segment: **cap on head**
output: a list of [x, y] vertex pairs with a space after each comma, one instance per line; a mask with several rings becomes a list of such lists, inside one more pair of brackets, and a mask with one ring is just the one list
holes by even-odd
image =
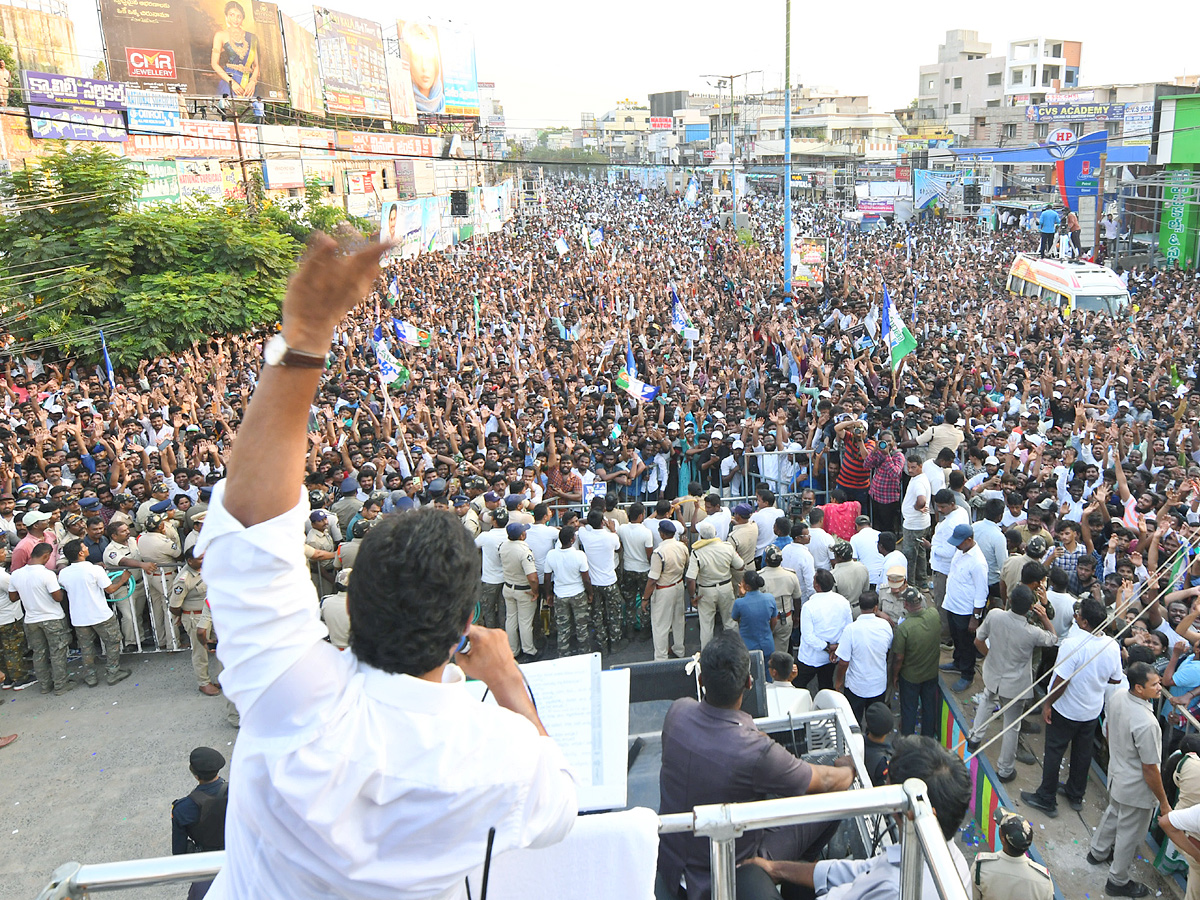
[[1021, 816], [1003, 807], [997, 807], [993, 817], [1006, 843], [1015, 851], [1022, 852], [1026, 850], [1031, 846], [1033, 838], [1033, 830], [1030, 823]]
[[675, 536], [677, 532], [675, 525], [672, 520], [666, 519], [659, 520], [658, 530], [661, 535], [671, 536]]
[[468, 505], [470, 501], [468, 497], [464, 494], [457, 494], [452, 499], [452, 505], [456, 508]]
[[1038, 559], [1047, 551], [1047, 541], [1039, 535], [1031, 538], [1028, 543], [1026, 549], [1026, 555], [1032, 558]]
[[224, 756], [215, 749], [208, 747], [199, 747], [191, 751], [189, 758], [190, 768], [199, 776], [203, 777], [207, 780], [215, 777], [226, 764]]
[[518, 540], [524, 536], [529, 526], [523, 523], [512, 522], [506, 525], [506, 529], [507, 535], [510, 540]]
[[891, 709], [885, 704], [881, 702], [876, 702], [869, 705], [865, 713], [864, 723], [869, 734], [878, 737], [884, 737], [891, 734], [895, 727], [895, 720]]
[[507, 495], [504, 500], [506, 507], [510, 510], [516, 510], [524, 499], [524, 494]]
[[153, 513], [164, 513], [172, 508], [172, 502], [169, 500], [163, 500], [153, 504], [149, 509]]
[[920, 592], [909, 585], [900, 593], [899, 598], [906, 606], [916, 607], [921, 605], [922, 599]]
[[341, 494], [356, 494], [359, 490], [359, 485], [356, 479], [352, 477], [348, 477], [342, 481], [339, 489]]
[[849, 542], [841, 538], [836, 538], [833, 548], [833, 553], [836, 558], [841, 561], [846, 561], [853, 558], [853, 548]]
[[738, 517], [745, 518], [749, 518], [753, 513], [753, 509], [748, 503], [738, 503], [733, 509], [733, 514]]
[[323, 510], [315, 510], [310, 513], [310, 522], [316, 523], [316, 522], [325, 520], [328, 518], [328, 514]]
[[22, 519], [23, 523], [26, 527], [39, 523], [49, 521], [51, 518], [50, 514], [42, 512], [39, 510], [31, 510], [24, 515]]
[[973, 527], [967, 524], [958, 524], [954, 529], [947, 542], [955, 547], [959, 547], [966, 541], [973, 538]]
[[779, 547], [770, 544], [765, 550], [763, 556], [765, 565], [769, 567], [773, 567], [781, 565], [782, 559], [782, 553]]

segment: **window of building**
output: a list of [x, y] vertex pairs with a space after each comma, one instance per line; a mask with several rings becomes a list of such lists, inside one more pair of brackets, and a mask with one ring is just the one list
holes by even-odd
[[926, 86], [926, 93], [932, 93], [934, 89], [934, 85], [935, 83], [934, 79], [928, 79]]
[[944, 84], [948, 84], [950, 83], [950, 79], [949, 78], [945, 78], [944, 80]]
[[1002, 84], [1002, 74], [1000, 71], [995, 73], [989, 73], [987, 79], [987, 84], [990, 86], [997, 86]]
[[1044, 139], [1048, 137], [1050, 127], [1049, 123], [1038, 123], [1035, 128], [1035, 136], [1039, 139]]
[[956, 91], [962, 88], [962, 77], [954, 77], [953, 82], [953, 87]]
[[1000, 105], [1000, 100], [998, 99], [986, 101], [986, 108], [998, 108]]
[[1106, 127], [1107, 133], [1109, 138], [1114, 138], [1120, 136], [1121, 126], [1122, 123], [1118, 122], [1107, 122]]
[[1011, 73], [1011, 84], [1016, 85], [1020, 85], [1024, 83], [1024, 70], [1020, 69], [1013, 69]]
[[1017, 127], [1015, 123], [1010, 123], [1003, 126], [1003, 136], [1006, 138], [1015, 138], [1017, 135]]
[[1063, 47], [1062, 43], [1056, 43], [1051, 46], [1051, 52], [1049, 55], [1055, 58], [1063, 58]]
[[952, 113], [956, 114], [960, 114], [962, 111], [962, 105], [960, 102], [952, 103]]

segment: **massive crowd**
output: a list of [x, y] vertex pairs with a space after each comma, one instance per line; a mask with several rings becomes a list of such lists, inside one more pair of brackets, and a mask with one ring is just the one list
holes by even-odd
[[[942, 642], [953, 647], [954, 690], [969, 689], [982, 656], [983, 691], [971, 743], [984, 741], [996, 705], [1005, 705], [999, 776], [1013, 778], [1018, 717], [1062, 647], [1114, 634], [1115, 679], [1128, 662], [1155, 665], [1178, 708], [1200, 694], [1200, 666], [1190, 646], [1200, 637], [1200, 458], [1195, 271], [1139, 267], [1123, 273], [1134, 300], [1127, 319], [1061, 310], [1006, 294], [1005, 275], [1016, 253], [1034, 251], [1034, 234], [937, 218], [861, 233], [828, 204], [798, 204], [798, 233], [827, 237], [830, 255], [822, 284], [783, 291], [781, 206], [769, 196], [747, 200], [748, 227], [735, 235], [713, 210], [634, 184], [554, 183], [542, 208], [522, 210], [500, 233], [444, 253], [387, 261], [372, 295], [341, 323], [308, 420], [306, 554], [332, 644], [350, 644], [347, 587], [361, 541], [382, 516], [427, 505], [454, 510], [482, 552], [482, 582], [475, 619], [503, 629], [518, 660], [599, 649], [606, 654], [652, 637], [655, 659], [686, 655], [685, 610], [699, 610], [701, 646], [731, 627], [766, 657], [777, 682], [842, 690], [858, 717], [899, 691], [902, 733], [932, 733]], [[4, 366], [0, 519], [11, 559], [0, 604], [3, 688], [69, 691], [68, 658], [75, 644], [91, 686], [102, 644], [111, 685], [128, 675], [121, 652], [189, 645], [200, 691], [220, 694], [197, 537], [258, 377], [267, 331], [203, 341], [177, 357], [148, 361], [109, 384], [102, 369], [47, 356], [12, 356]], [[1085, 773], [1099, 707], [1063, 669], [1044, 682], [1048, 758], [1074, 742], [1071, 767]], [[879, 324], [887, 300], [916, 337], [916, 348], [893, 369]], [[1049, 785], [1030, 804], [1053, 812], [1057, 786]], [[1067, 785], [1071, 804], [1080, 801], [1085, 777]], [[1172, 712], [1167, 734], [1182, 733]]]

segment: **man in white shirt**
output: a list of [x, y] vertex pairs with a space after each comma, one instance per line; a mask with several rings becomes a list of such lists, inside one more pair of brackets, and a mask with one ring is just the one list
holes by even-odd
[[506, 527], [508, 523], [507, 510], [500, 508], [492, 512], [492, 527], [475, 537], [474, 544], [481, 552], [481, 568], [482, 590], [480, 599], [482, 620], [485, 628], [504, 628], [506, 616], [503, 595], [505, 580], [499, 551], [502, 544], [507, 540]]
[[727, 540], [732, 521], [732, 515], [729, 509], [722, 507], [721, 498], [717, 493], [711, 493], [705, 496], [705, 508], [706, 516], [705, 521], [711, 522], [714, 526], [716, 538], [722, 541]]
[[650, 565], [650, 556], [655, 546], [654, 537], [645, 522], [645, 507], [639, 502], [635, 502], [627, 510], [629, 522], [617, 526], [617, 533], [621, 546], [621, 569], [619, 582], [625, 613], [631, 632], [636, 631], [639, 637], [650, 637], [650, 629], [640, 622], [639, 616], [641, 591], [646, 581]]
[[576, 534], [579, 547], [587, 556], [594, 600], [593, 613], [596, 638], [604, 651], [624, 648], [622, 598], [617, 582], [617, 565], [621, 542], [614, 530], [615, 524], [612, 520], [605, 520], [603, 513], [595, 508], [587, 515], [587, 525]]
[[974, 642], [975, 633], [986, 609], [987, 599], [987, 565], [982, 553], [974, 543], [972, 526], [960, 523], [953, 531], [947, 541], [956, 550], [948, 575], [943, 609], [948, 621], [950, 635], [954, 645], [953, 661], [940, 667], [944, 670], [958, 671], [960, 678], [951, 688], [957, 692], [967, 690], [974, 678], [977, 653]]
[[98, 685], [98, 679], [95, 668], [96, 642], [101, 641], [107, 664], [106, 680], [110, 687], [130, 676], [132, 670], [120, 667], [121, 635], [115, 615], [106, 598], [123, 590], [132, 572], [127, 569], [111, 582], [104, 568], [88, 561], [88, 549], [82, 540], [73, 540], [66, 543], [62, 558], [74, 561], [58, 574], [59, 583], [67, 593], [71, 618], [85, 666], [84, 681], [90, 688]]
[[832, 553], [836, 537], [823, 529], [824, 511], [818, 507], [814, 507], [809, 513], [809, 519], [810, 525], [808, 547], [817, 569], [832, 569]]
[[24, 626], [27, 643], [33, 654], [34, 669], [43, 695], [53, 690], [58, 697], [72, 689], [73, 685], [68, 679], [67, 656], [70, 634], [62, 604], [66, 597], [54, 574], [47, 566], [53, 549], [49, 543], [41, 542], [33, 547], [27, 564], [10, 576], [9, 597], [11, 602], [21, 602], [25, 613]]
[[[0, 568], [0, 665], [5, 675], [3, 685], [5, 689], [24, 690], [36, 682], [33, 674], [26, 671], [24, 656], [27, 648], [23, 626], [24, 611], [19, 600], [12, 600], [9, 593], [10, 575], [6, 569]], [[7, 562], [9, 555], [7, 547], [0, 543], [0, 567]]]
[[800, 673], [794, 684], [800, 688], [806, 688], [815, 677], [820, 689], [833, 689], [835, 669], [833, 654], [836, 650], [843, 631], [853, 620], [849, 601], [834, 590], [835, 584], [832, 572], [819, 568], [814, 579], [815, 593], [801, 606], [800, 621], [800, 639], [796, 660]]
[[875, 702], [886, 702], [888, 675], [887, 660], [893, 639], [893, 627], [886, 618], [878, 614], [878, 596], [873, 590], [861, 595], [859, 599], [861, 615], [843, 630], [835, 655], [837, 659], [834, 689], [845, 695], [857, 720], [862, 723], [866, 708]]
[[812, 530], [804, 523], [798, 523], [792, 526], [792, 543], [785, 545], [782, 551], [782, 566], [795, 572], [800, 585], [801, 605], [807, 601], [814, 591], [813, 583], [816, 569], [815, 562], [808, 547], [808, 541]]
[[758, 533], [755, 551], [755, 560], [761, 560], [763, 552], [774, 539], [774, 521], [785, 514], [775, 504], [775, 496], [771, 491], [760, 488], [757, 497], [758, 508], [751, 517], [751, 521], [757, 525]]
[[[480, 579], [479, 557], [456, 515], [434, 508], [383, 518], [371, 529], [358, 554], [348, 597], [353, 628], [349, 652], [328, 645], [302, 551], [307, 417], [336, 324], [368, 291], [378, 275], [379, 245], [343, 255], [329, 238], [317, 235], [284, 298], [282, 331], [266, 351], [266, 360], [231, 454], [228, 480], [216, 485], [197, 551], [203, 555], [215, 630], [220, 634], [221, 687], [240, 712], [242, 727], [230, 768], [225, 865], [208, 893], [209, 900], [269, 896], [303, 900], [330, 897], [411, 899], [460, 896], [467, 877], [479, 893], [479, 869], [490, 843], [494, 853], [557, 842], [571, 829], [577, 810], [576, 786], [561, 752], [546, 735], [502, 632], [471, 625]], [[484, 681], [495, 703], [479, 703], [464, 687], [464, 675]]]
[[967, 512], [956, 504], [953, 493], [944, 488], [935, 492], [933, 500], [940, 520], [934, 530], [930, 548], [930, 565], [933, 572], [933, 598], [936, 607], [941, 611], [946, 589], [946, 582], [951, 564], [956, 554], [955, 548], [949, 544], [949, 538], [957, 526], [969, 524], [969, 517]]
[[548, 504], [540, 503], [533, 508], [534, 522], [526, 532], [525, 540], [534, 556], [537, 572], [540, 580], [544, 581], [546, 573], [545, 562], [547, 554], [555, 545], [558, 538], [559, 529], [553, 527], [548, 524], [552, 512]]
[[878, 541], [880, 532], [872, 527], [870, 516], [860, 515], [855, 519], [856, 533], [849, 539], [856, 558], [868, 568], [870, 588], [875, 589], [885, 580], [884, 555], [879, 551]]
[[575, 547], [577, 528], [568, 524], [559, 531], [558, 546], [546, 553], [545, 568], [546, 587], [553, 590], [554, 606], [559, 655], [564, 656], [570, 655], [571, 627], [574, 622], [578, 652], [585, 653], [591, 651], [591, 641], [589, 633], [589, 607], [593, 598], [586, 554]]
[[906, 457], [906, 466], [910, 479], [901, 504], [903, 539], [901, 548], [908, 564], [908, 582], [919, 590], [925, 590], [928, 584], [928, 543], [926, 538], [931, 522], [930, 513], [933, 493], [929, 480], [922, 472], [923, 460], [919, 451], [910, 451]]
[[1057, 798], [1062, 760], [1067, 747], [1071, 747], [1070, 770], [1063, 793], [1074, 810], [1081, 809], [1094, 749], [1095, 729], [1104, 704], [1106, 685], [1120, 683], [1122, 674], [1120, 648], [1113, 639], [1098, 633], [1106, 620], [1105, 607], [1091, 596], [1080, 600], [1074, 626], [1060, 645], [1056, 667], [1043, 708], [1043, 720], [1046, 724], [1045, 753], [1042, 781], [1036, 792], [1021, 791], [1021, 800], [1053, 817], [1057, 816]]

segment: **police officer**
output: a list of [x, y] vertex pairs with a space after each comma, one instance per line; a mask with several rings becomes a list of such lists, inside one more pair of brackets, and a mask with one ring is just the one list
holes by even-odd
[[714, 631], [716, 613], [720, 612], [722, 626], [728, 629], [736, 626], [731, 617], [734, 600], [734, 578], [740, 583], [744, 562], [730, 543], [717, 539], [715, 525], [706, 519], [696, 524], [697, 540], [693, 545], [685, 574], [688, 593], [699, 612], [701, 650], [706, 646]]
[[201, 573], [203, 555], [198, 556], [190, 549], [184, 552], [185, 565], [180, 569], [172, 584], [169, 607], [176, 626], [181, 624], [191, 643], [191, 655], [193, 668], [197, 678], [200, 692], [211, 697], [220, 693], [219, 687], [211, 682], [209, 671], [209, 652], [205, 643], [196, 637], [196, 623], [206, 611], [207, 588]]
[[478, 536], [481, 532], [481, 523], [478, 515], [465, 494], [457, 494], [452, 501], [454, 512], [458, 515], [464, 527], [472, 539]]
[[649, 606], [656, 662], [668, 659], [668, 637], [675, 639], [671, 647], [677, 659], [684, 656], [684, 622], [685, 614], [683, 581], [688, 563], [688, 548], [676, 539], [677, 531], [671, 520], [659, 520], [658, 528], [662, 539], [651, 555], [651, 562], [642, 602], [643, 613]]
[[799, 609], [801, 598], [801, 589], [799, 579], [795, 572], [782, 566], [782, 550], [770, 544], [763, 553], [763, 567], [759, 574], [763, 577], [764, 585], [763, 590], [772, 595], [775, 599], [779, 613], [778, 621], [773, 631], [774, 644], [776, 652], [787, 652], [794, 628], [799, 626]]
[[167, 508], [159, 505], [165, 502], [169, 508], [169, 487], [165, 482], [157, 481], [151, 487], [151, 496], [142, 502], [138, 507], [134, 518], [137, 524], [144, 529], [145, 525], [149, 518], [155, 511], [153, 507], [160, 506], [160, 511]]
[[132, 512], [138, 503], [132, 494], [125, 492], [114, 495], [115, 510], [109, 521], [109, 526], [122, 523], [128, 526], [131, 532], [136, 533], [138, 529]]
[[520, 662], [529, 662], [538, 655], [533, 638], [533, 621], [537, 610], [539, 598], [539, 582], [534, 555], [525, 540], [525, 533], [530, 526], [524, 523], [509, 522], [506, 527], [507, 540], [499, 545], [499, 556], [504, 578], [503, 596], [506, 611], [505, 626], [511, 650]]
[[1033, 841], [1033, 830], [1028, 820], [1000, 806], [993, 816], [999, 828], [1001, 852], [982, 852], [977, 854], [972, 870], [972, 900], [1052, 900], [1054, 893], [1053, 883], [1047, 868], [1024, 856]]
[[143, 561], [159, 568], [159, 574], [147, 577], [147, 592], [150, 600], [152, 624], [159, 650], [169, 650], [178, 645], [178, 636], [168, 610], [166, 594], [166, 577], [177, 566], [181, 553], [181, 548], [177, 539], [170, 536], [167, 529], [168, 521], [162, 514], [152, 513], [146, 521], [144, 533], [137, 540], [138, 551]]
[[[172, 806], [172, 855], [225, 850], [225, 820], [229, 785], [219, 774], [227, 761], [217, 750], [207, 747], [199, 747], [192, 751], [189, 758], [189, 768], [198, 783], [195, 789], [187, 796], [174, 802]], [[201, 900], [207, 893], [212, 880], [191, 883], [187, 900]]]
[[141, 559], [136, 539], [131, 535], [130, 525], [123, 521], [117, 521], [114, 514], [114, 521], [108, 525], [107, 534], [110, 540], [103, 553], [103, 564], [110, 573], [125, 569], [139, 569], [131, 574], [128, 589], [116, 602], [116, 608], [119, 615], [125, 652], [131, 653], [140, 650], [141, 639], [140, 626], [146, 603], [145, 583], [148, 577], [158, 573], [155, 566]]
[[728, 541], [742, 559], [745, 569], [754, 571], [758, 536], [758, 525], [750, 520], [754, 509], [747, 503], [739, 503], [732, 509], [734, 524], [730, 530]]
[[334, 558], [334, 567], [339, 570], [353, 568], [360, 548], [365, 537], [371, 526], [371, 521], [360, 517], [350, 528], [351, 540], [344, 542], [337, 548]]

